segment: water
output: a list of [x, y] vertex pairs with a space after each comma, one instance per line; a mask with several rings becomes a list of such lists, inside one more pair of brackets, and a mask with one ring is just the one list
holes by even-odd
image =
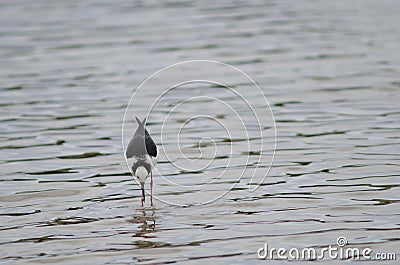
[[[399, 252], [399, 134], [400, 102], [399, 7], [396, 1], [315, 2], [311, 1], [250, 1], [234, 4], [229, 1], [178, 2], [76, 1], [40, 1], [3, 1], [0, 13], [0, 50], [1, 70], [0, 109], [1, 209], [0, 258], [2, 264], [155, 264], [168, 263], [191, 264], [282, 264], [286, 261], [263, 261], [257, 258], [257, 250], [267, 242], [270, 247], [320, 248], [335, 245], [338, 236], [346, 236], [350, 247], [371, 248], [374, 252]], [[126, 106], [135, 88], [152, 73], [170, 64], [192, 59], [211, 59], [231, 64], [246, 72], [257, 81], [271, 104], [276, 123], [277, 135], [276, 157], [268, 177], [256, 192], [251, 193], [246, 189], [250, 180], [246, 177], [227, 195], [209, 204], [184, 208], [156, 201], [154, 208], [140, 209], [140, 190], [132, 179], [124, 161], [121, 140], [121, 127]], [[161, 156], [157, 168], [159, 173], [192, 187], [189, 193], [167, 184], [155, 175], [156, 193], [174, 202], [201, 201], [220, 192], [230, 180], [234, 184], [249, 153], [237, 127], [229, 127], [237, 135], [227, 138], [216, 124], [197, 119], [195, 123], [189, 123], [179, 142], [189, 158], [197, 157], [200, 149], [205, 151], [201, 166], [215, 146], [211, 140], [199, 143], [199, 139], [209, 136], [215, 138], [218, 154], [214, 164], [199, 172], [180, 170], [176, 166], [189, 161], [180, 155], [176, 140], [168, 129], [164, 149], [172, 157]], [[231, 126], [233, 118], [216, 104], [199, 100], [170, 120], [170, 128], [180, 125], [183, 118], [205, 109]], [[190, 94], [176, 93], [170, 97], [150, 116], [148, 128], [160, 145], [160, 127], [169, 108]], [[231, 142], [234, 149], [227, 178], [196, 189], [199, 183], [207, 182], [220, 172], [227, 160]], [[163, 91], [161, 86], [145, 92], [136, 108], [139, 116], [146, 114], [146, 101], [151, 102]], [[268, 127], [263, 138], [267, 144], [263, 151], [270, 155], [273, 149], [272, 130]], [[231, 82], [243, 93], [252, 96], [249, 87], [233, 78]], [[234, 104], [238, 98], [218, 89], [217, 95]], [[212, 91], [205, 84], [191, 90], [197, 96]], [[260, 137], [250, 140], [253, 146], [249, 156], [253, 159]], [[135, 129], [132, 116], [127, 122], [128, 129]], [[340, 262], [327, 258], [322, 262], [329, 264]], [[268, 157], [260, 166], [267, 171]], [[376, 263], [396, 264], [395, 260]], [[247, 120], [251, 117], [242, 111]]]

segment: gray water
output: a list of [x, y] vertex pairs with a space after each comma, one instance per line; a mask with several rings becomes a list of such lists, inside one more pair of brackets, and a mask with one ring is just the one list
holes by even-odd
[[[400, 7], [397, 1], [246, 1], [242, 3], [229, 1], [176, 2], [140, 1], [6, 1], [1, 1], [0, 16], [0, 119], [0, 190], [0, 263], [5, 264], [262, 264], [282, 264], [290, 261], [264, 261], [257, 258], [257, 250], [267, 243], [271, 247], [298, 248], [335, 246], [338, 236], [346, 237], [349, 247], [370, 248], [376, 253], [383, 252], [398, 253], [400, 234], [399, 182], [400, 56]], [[155, 199], [155, 207], [140, 208], [140, 190], [130, 174], [124, 159], [121, 132], [125, 110], [133, 92], [146, 77], [171, 64], [192, 59], [217, 60], [237, 67], [253, 77], [269, 101], [276, 122], [276, 151], [274, 163], [267, 177], [254, 193], [246, 189], [251, 181], [247, 174], [237, 182], [243, 168], [258, 166], [266, 174], [274, 149], [273, 120], [266, 121], [263, 136], [250, 138], [251, 150], [247, 148], [246, 136], [237, 131], [232, 116], [212, 101], [192, 102], [169, 120], [165, 136], [160, 133], [163, 121], [171, 108], [187, 96], [217, 94], [233, 105], [239, 98], [203, 84], [193, 85], [183, 92], [172, 94], [149, 116], [148, 128], [161, 149], [155, 180], [155, 194], [174, 203], [191, 205], [182, 208]], [[129, 137], [135, 128], [133, 115], [145, 116], [149, 105], [164, 91], [161, 84], [139, 96], [137, 105], [131, 105], [124, 133]], [[189, 124], [179, 140], [187, 157], [181, 155], [172, 128], [181, 125], [187, 117], [206, 110], [219, 119], [237, 134], [228, 139], [214, 121], [198, 119]], [[200, 167], [217, 146], [214, 162], [203, 170], [180, 170], [177, 166], [197, 157], [201, 146], [205, 156], [193, 164]], [[204, 205], [193, 205], [219, 194], [230, 183], [237, 183], [224, 197]], [[238, 90], [252, 98], [253, 89], [233, 77], [230, 81]], [[260, 140], [264, 140], [266, 157], [257, 164], [253, 160]], [[190, 190], [162, 182], [162, 176], [190, 186]], [[251, 127], [251, 114], [237, 106], [238, 110]], [[228, 179], [215, 178], [225, 166]], [[329, 264], [346, 262], [327, 258], [322, 263]], [[255, 105], [256, 110], [266, 110], [265, 104]], [[208, 140], [198, 143], [202, 137], [212, 137], [215, 141]], [[226, 166], [228, 156], [232, 158], [232, 165]], [[395, 260], [375, 264], [396, 264]]]

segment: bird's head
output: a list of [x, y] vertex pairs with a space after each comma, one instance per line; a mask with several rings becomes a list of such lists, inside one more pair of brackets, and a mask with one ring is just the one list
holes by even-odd
[[148, 169], [144, 166], [141, 166], [137, 167], [134, 173], [136, 178], [141, 182], [141, 183], [145, 181], [145, 180], [149, 174], [149, 173]]

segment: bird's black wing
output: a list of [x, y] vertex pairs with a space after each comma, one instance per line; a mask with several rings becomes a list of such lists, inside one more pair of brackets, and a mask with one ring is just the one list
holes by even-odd
[[145, 139], [146, 149], [148, 154], [153, 157], [157, 157], [157, 149], [156, 145], [153, 140], [149, 134], [147, 130], [145, 130]]
[[126, 157], [129, 158], [134, 156], [138, 156], [145, 155], [146, 153], [145, 138], [143, 135], [137, 135], [133, 137], [131, 141], [130, 141], [126, 150]]

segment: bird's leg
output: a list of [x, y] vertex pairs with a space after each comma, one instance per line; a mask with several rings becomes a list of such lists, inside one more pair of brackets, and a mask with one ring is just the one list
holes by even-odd
[[152, 195], [153, 191], [153, 182], [152, 175], [152, 171], [149, 173], [151, 174], [150, 187], [150, 194], [151, 206], [153, 206], [153, 193]]
[[142, 193], [141, 206], [143, 207], [144, 206], [145, 198], [145, 194], [144, 187], [142, 187]]

